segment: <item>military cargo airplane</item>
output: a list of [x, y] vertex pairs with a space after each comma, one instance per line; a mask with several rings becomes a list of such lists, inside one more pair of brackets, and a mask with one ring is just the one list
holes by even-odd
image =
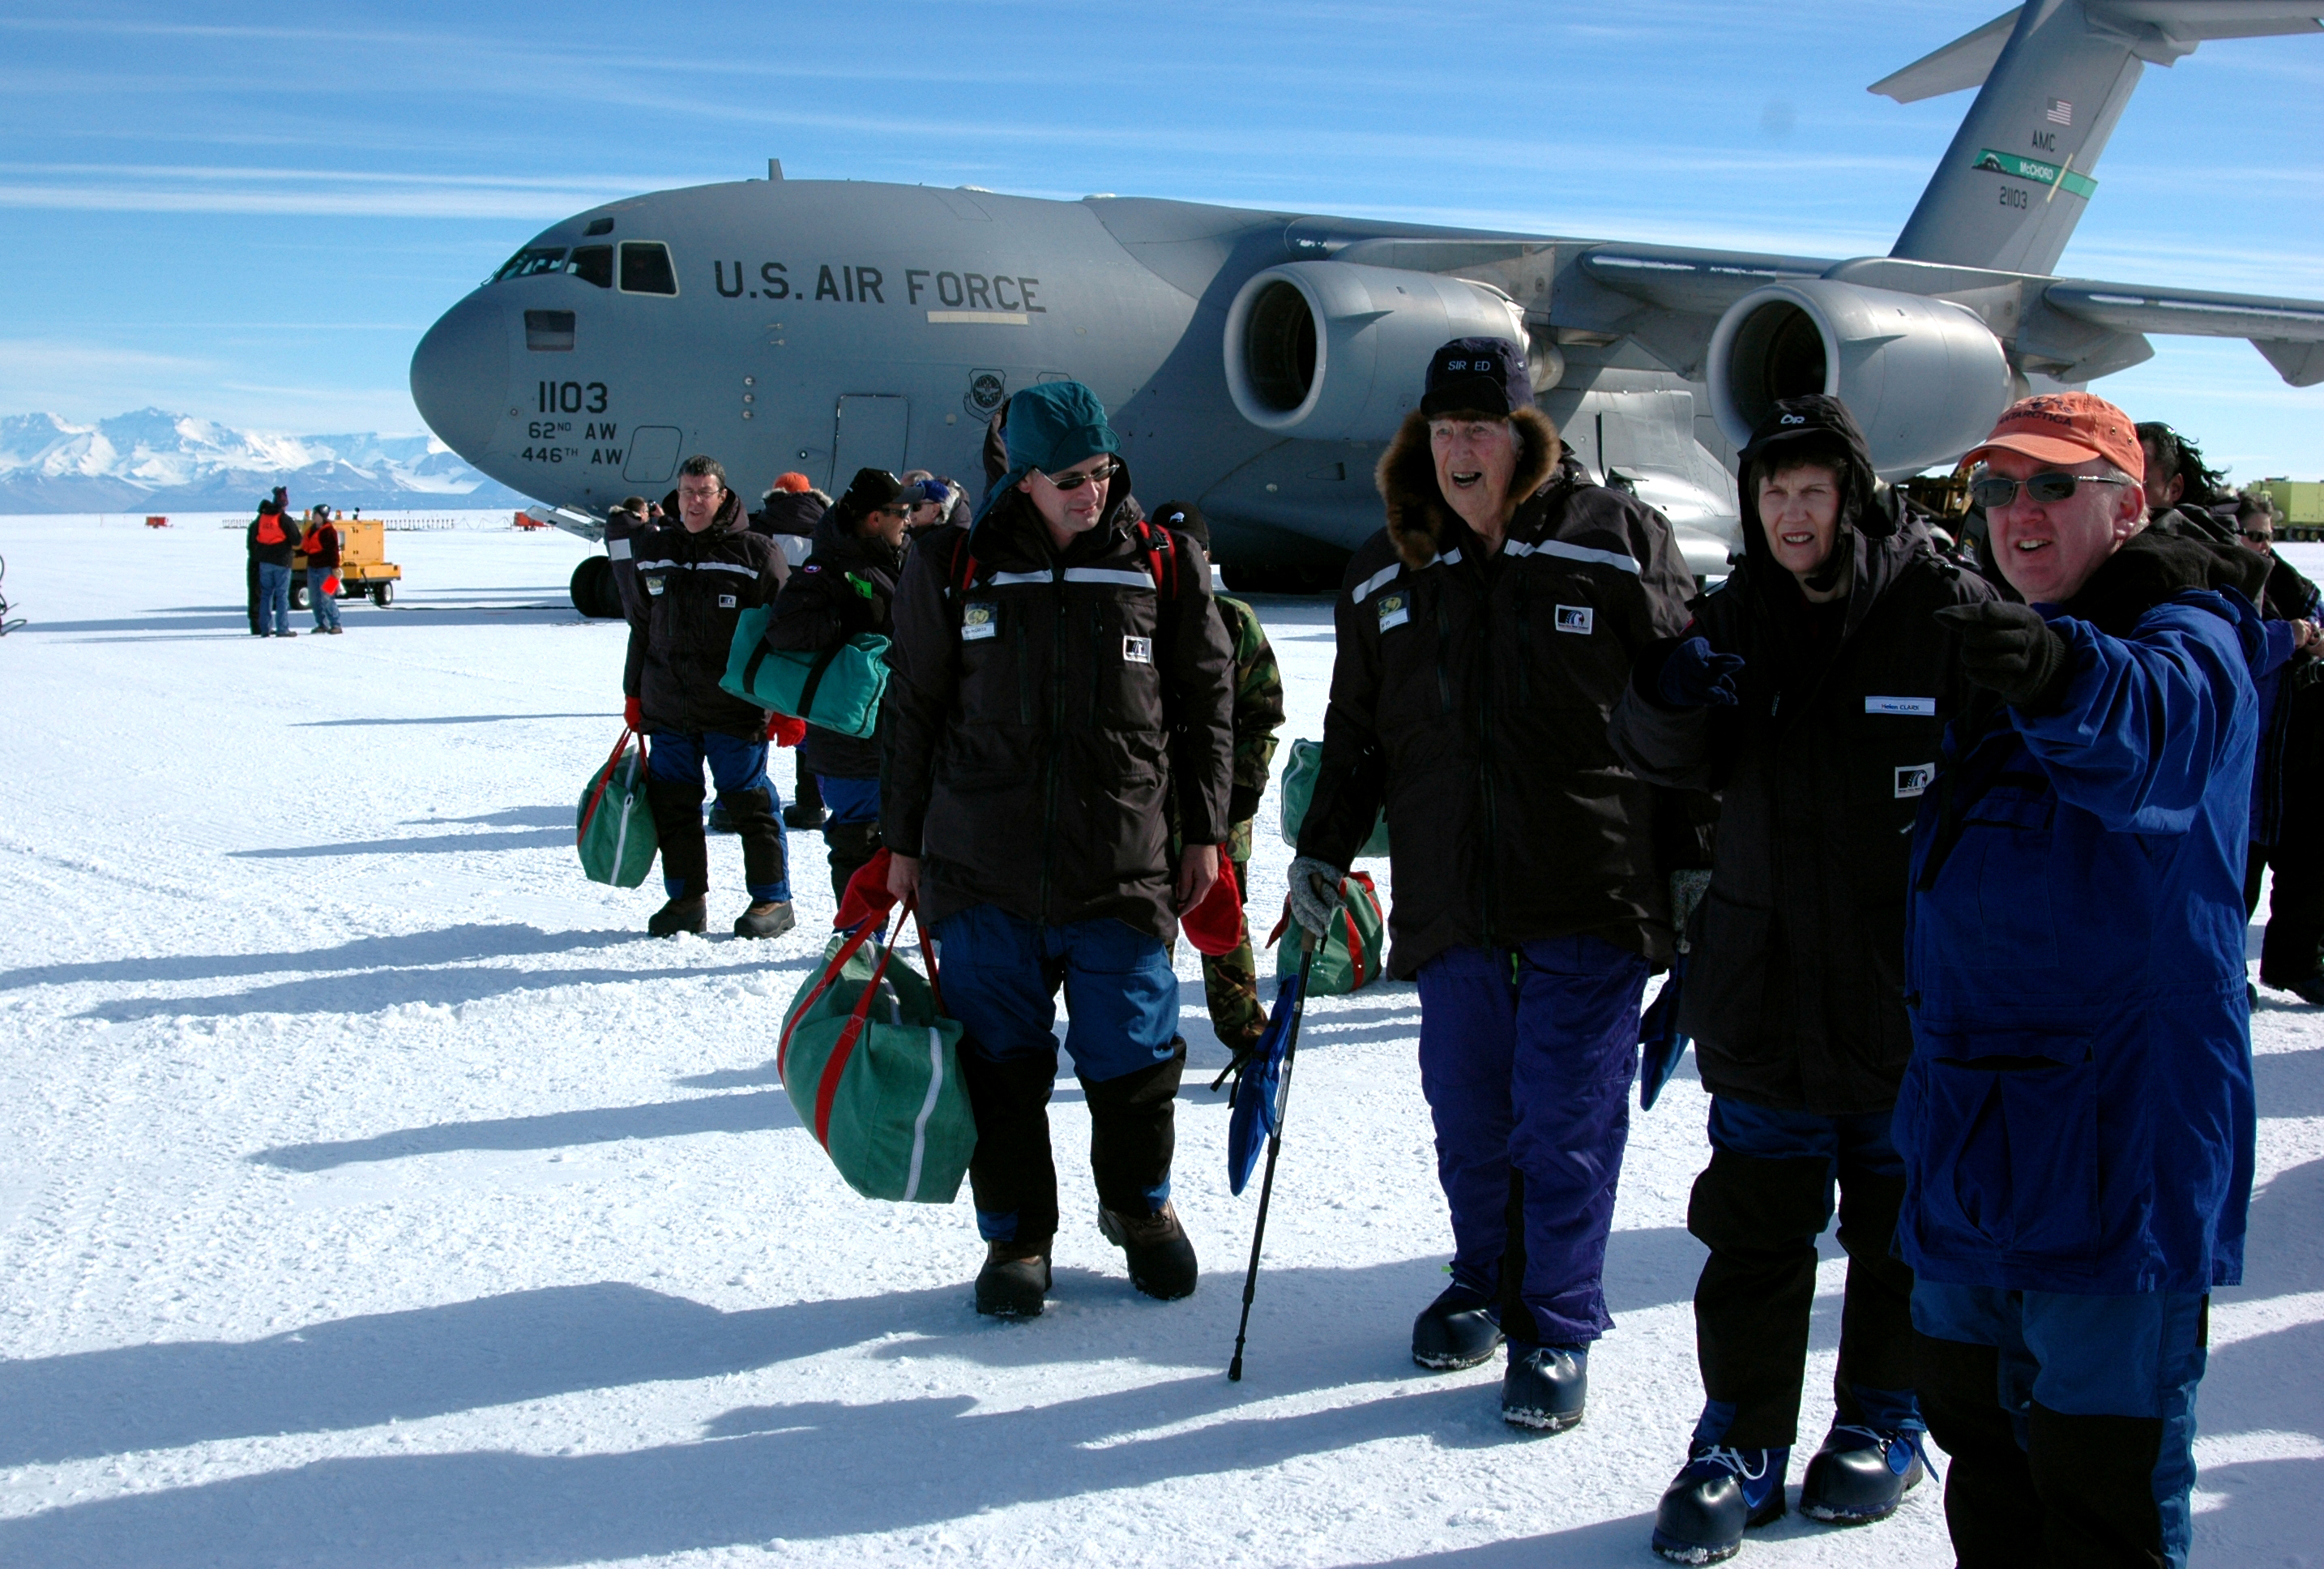
[[[1436, 345], [1459, 335], [1506, 336], [1526, 346], [1540, 401], [1586, 466], [1664, 510], [1697, 574], [1718, 574], [1738, 542], [1733, 453], [1775, 398], [1822, 390], [1849, 401], [1886, 477], [1953, 463], [2026, 390], [2081, 384], [2150, 358], [2149, 333], [2246, 337], [2292, 386], [2324, 383], [2324, 303], [2057, 277], [2052, 272], [2095, 190], [2098, 157], [2148, 63], [2169, 66], [2206, 41], [2312, 32], [2324, 25], [2324, 0], [2030, 0], [1871, 87], [1902, 104], [1977, 86], [1978, 93], [1889, 256], [1837, 260], [1405, 225], [1109, 196], [1062, 203], [960, 188], [768, 179], [657, 192], [580, 212], [542, 232], [427, 332], [411, 362], [412, 395], [432, 429], [475, 467], [547, 503], [546, 520], [595, 539], [605, 508], [632, 493], [658, 495], [686, 453], [715, 454], [749, 494], [791, 468], [835, 491], [862, 466], [977, 477], [987, 420], [1017, 388], [1052, 378], [1088, 383], [1110, 408], [1144, 498], [1198, 500], [1231, 585], [1321, 588], [1380, 520], [1370, 477]], [[603, 557], [575, 574], [575, 603], [586, 614], [615, 614]]]

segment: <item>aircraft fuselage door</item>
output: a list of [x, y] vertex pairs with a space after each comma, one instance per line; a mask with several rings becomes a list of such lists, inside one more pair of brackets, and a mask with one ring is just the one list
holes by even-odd
[[668, 481], [676, 466], [682, 438], [681, 429], [674, 427], [645, 426], [632, 429], [629, 454], [623, 468], [624, 479], [651, 485]]
[[898, 475], [904, 470], [908, 435], [908, 399], [900, 395], [841, 395], [836, 406], [833, 470], [827, 485], [834, 495], [841, 494], [860, 468], [875, 467]]

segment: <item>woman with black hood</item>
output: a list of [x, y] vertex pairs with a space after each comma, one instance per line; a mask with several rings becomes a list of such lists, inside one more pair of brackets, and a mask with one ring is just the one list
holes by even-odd
[[1821, 1234], [1839, 1205], [1849, 1265], [1831, 1432], [1805, 1471], [1802, 1512], [1840, 1525], [1883, 1518], [1923, 1474], [1909, 1310], [1911, 1275], [1889, 1252], [1904, 1181], [1888, 1121], [1912, 1044], [1901, 986], [1910, 827], [1935, 771], [1941, 732], [1963, 698], [1953, 635], [1932, 613], [1993, 596], [1990, 586], [1939, 556], [1925, 528], [1877, 478], [1861, 430], [1840, 400], [1817, 395], [1777, 402], [1741, 455], [1740, 505], [1746, 558], [1721, 586], [1696, 602], [1693, 624], [1642, 657], [1609, 725], [1615, 749], [1644, 780], [1723, 792], [1713, 874], [1694, 926], [1679, 1027], [1694, 1039], [1704, 1085], [1712, 1093], [1711, 1163], [1693, 1186], [1688, 1229], [1711, 1249], [1695, 1296], [1700, 1365], [1708, 1397], [1684, 1466], [1663, 1498], [1652, 1544], [1665, 1557], [1690, 1564], [1718, 1562], [1738, 1550], [1744, 1529], [1779, 1518], [1799, 1409]]
[[[821, 651], [863, 634], [890, 635], [890, 610], [905, 557], [904, 531], [910, 504], [895, 475], [869, 466], [858, 471], [846, 491], [816, 523], [811, 552], [778, 596], [765, 641], [774, 648]], [[835, 897], [843, 897], [849, 879], [880, 850], [880, 743], [877, 738], [841, 735], [811, 725], [800, 749], [802, 764], [815, 776], [829, 819], [823, 825]]]

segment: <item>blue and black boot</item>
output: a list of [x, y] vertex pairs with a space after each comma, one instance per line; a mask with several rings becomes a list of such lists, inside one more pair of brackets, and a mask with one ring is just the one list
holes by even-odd
[[1689, 1461], [1661, 1497], [1651, 1542], [1654, 1552], [1667, 1561], [1693, 1566], [1720, 1563], [1738, 1553], [1746, 1529], [1772, 1523], [1785, 1512], [1784, 1481], [1790, 1448], [1740, 1449], [1697, 1439], [1691, 1446]]
[[1835, 1421], [1818, 1453], [1811, 1459], [1804, 1474], [1800, 1501], [1801, 1513], [1821, 1522], [1844, 1526], [1864, 1524], [1885, 1518], [1898, 1508], [1905, 1493], [1928, 1474], [1920, 1426], [1878, 1426]]
[[1435, 1371], [1452, 1371], [1478, 1366], [1490, 1358], [1504, 1341], [1495, 1302], [1491, 1297], [1455, 1280], [1415, 1319], [1412, 1334], [1412, 1358], [1418, 1366]]

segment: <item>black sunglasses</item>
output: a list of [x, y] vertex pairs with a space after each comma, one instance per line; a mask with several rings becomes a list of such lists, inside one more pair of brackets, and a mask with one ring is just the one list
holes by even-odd
[[1121, 466], [1119, 461], [1109, 459], [1104, 466], [1097, 470], [1066, 475], [1061, 477], [1042, 475], [1056, 490], [1068, 492], [1081, 488], [1084, 485], [1093, 483], [1103, 484], [1109, 482], [1120, 471]]
[[2271, 532], [2256, 532], [2246, 531], [2242, 534], [2242, 538], [2249, 541], [2265, 543], [2272, 543], [2273, 536]]
[[2082, 475], [2053, 471], [2038, 474], [2022, 481], [1990, 474], [1980, 475], [1970, 481], [1967, 490], [1972, 502], [1987, 512], [2013, 504], [2022, 485], [2027, 498], [2038, 503], [2053, 504], [2070, 498], [2081, 484], [2125, 485], [2135, 483], [2126, 478]]

